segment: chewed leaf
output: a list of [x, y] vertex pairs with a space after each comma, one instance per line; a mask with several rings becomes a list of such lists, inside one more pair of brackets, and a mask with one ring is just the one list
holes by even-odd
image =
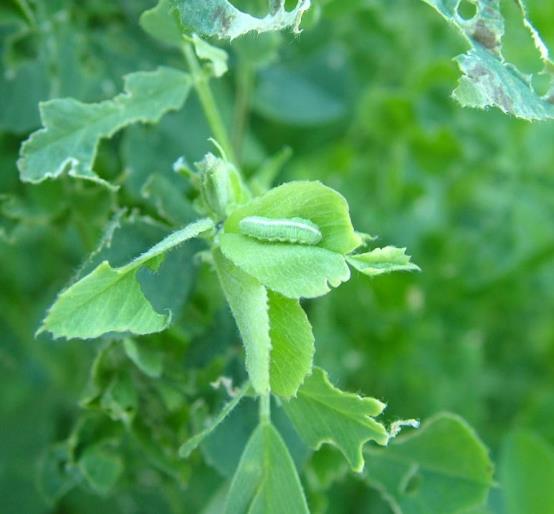
[[528, 120], [545, 120], [554, 118], [554, 66], [549, 56], [547, 48], [528, 18], [523, 0], [517, 0], [524, 22], [545, 66], [544, 73], [551, 76], [551, 86], [546, 95], [541, 97], [533, 88], [531, 77], [523, 74], [515, 66], [504, 59], [502, 52], [502, 38], [504, 34], [504, 20], [501, 13], [499, 0], [476, 0], [477, 11], [474, 17], [468, 20], [464, 19], [458, 12], [461, 0], [423, 0], [433, 7], [451, 24], [456, 27], [470, 44], [471, 48], [466, 54], [460, 55], [456, 59], [463, 74], [453, 95], [463, 106], [474, 107], [483, 109], [494, 105], [506, 113]]
[[260, 33], [291, 28], [297, 33], [303, 13], [310, 7], [310, 0], [299, 0], [295, 8], [288, 12], [285, 7], [285, 0], [273, 0], [271, 12], [262, 18], [255, 17], [238, 9], [226, 0], [173, 0], [174, 4], [178, 7], [181, 14], [183, 24], [190, 27], [201, 35], [232, 39], [252, 31]]
[[114, 268], [106, 261], [101, 262], [91, 273], [85, 276], [60, 294], [44, 320], [39, 332], [48, 331], [55, 337], [78, 338], [88, 339], [98, 337], [109, 332], [130, 332], [136, 334], [146, 334], [160, 331], [167, 327], [171, 319], [171, 313], [159, 314], [145, 297], [137, 277], [138, 272], [145, 267], [158, 265], [166, 252], [178, 245], [212, 228], [213, 224], [210, 219], [203, 219], [171, 234], [149, 250], [125, 266]]
[[411, 257], [405, 254], [406, 248], [398, 248], [391, 246], [387, 246], [382, 248], [378, 248], [366, 253], [347, 256], [348, 263], [361, 272], [370, 276], [374, 276], [397, 271], [420, 271], [420, 268], [415, 264], [411, 262]]
[[319, 368], [314, 368], [312, 375], [308, 377], [298, 392], [297, 397], [284, 403], [284, 408], [300, 435], [312, 448], [317, 449], [324, 443], [330, 443], [338, 447], [344, 455], [352, 469], [359, 472], [363, 469], [364, 463], [362, 448], [365, 442], [372, 440], [382, 445], [387, 445], [390, 435], [382, 424], [376, 421], [373, 417], [381, 414], [385, 407], [383, 403], [377, 400], [342, 391], [331, 384], [326, 372]]
[[41, 117], [44, 127], [33, 134], [22, 146], [18, 165], [22, 181], [37, 183], [49, 178], [56, 178], [67, 171], [71, 176], [90, 180], [107, 185], [94, 171], [93, 167], [97, 149], [101, 139], [110, 137], [123, 128], [136, 122], [151, 123], [159, 121], [162, 116], [169, 111], [179, 109], [183, 104], [189, 92], [191, 83], [189, 75], [177, 70], [163, 67], [151, 72], [136, 72], [125, 77], [125, 92], [112, 99], [93, 104], [85, 104], [73, 99], [55, 99], [40, 104]]
[[271, 389], [273, 393], [285, 397], [289, 397], [295, 395], [307, 375], [311, 371], [314, 352], [314, 337], [310, 323], [298, 300], [286, 298], [277, 293], [269, 291], [269, 306], [271, 347], [270, 377]]
[[365, 449], [366, 463], [364, 475], [368, 482], [382, 492], [384, 497], [391, 505], [393, 511], [405, 514], [437, 513], [446, 514], [457, 514], [482, 505], [492, 484], [493, 468], [486, 448], [466, 422], [457, 416], [449, 414], [440, 414], [429, 420], [418, 430], [395, 440], [385, 449], [370, 447]]

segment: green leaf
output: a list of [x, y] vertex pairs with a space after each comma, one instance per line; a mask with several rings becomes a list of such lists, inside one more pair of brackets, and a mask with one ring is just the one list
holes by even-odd
[[159, 0], [156, 6], [142, 13], [139, 22], [141, 26], [149, 35], [167, 45], [180, 47], [183, 43], [182, 34], [181, 36], [182, 29], [179, 22], [177, 12], [171, 12], [175, 10], [172, 4], [172, 0]]
[[[265, 286], [290, 298], [310, 298], [323, 295], [350, 278], [350, 273], [342, 255], [350, 252], [361, 244], [361, 239], [354, 230], [351, 223], [346, 200], [337, 192], [316, 181], [299, 181], [288, 183], [273, 189], [233, 211], [224, 224], [225, 233], [221, 237], [221, 248], [224, 254], [247, 273], [253, 276]], [[322, 241], [316, 246], [262, 242], [240, 234], [239, 222], [245, 217], [254, 215], [272, 218], [290, 218], [297, 217], [309, 220], [318, 226], [323, 236]]]
[[119, 372], [111, 381], [102, 395], [100, 406], [114, 421], [120, 421], [128, 426], [132, 423], [138, 407], [138, 395], [133, 382], [128, 374], [124, 372]]
[[345, 198], [336, 191], [316, 181], [292, 181], [277, 187], [241, 206], [231, 213], [225, 223], [224, 228], [226, 233], [240, 233], [239, 223], [242, 218], [249, 216], [259, 216], [273, 218], [288, 218], [297, 217], [309, 220], [318, 226], [323, 236], [322, 240], [317, 246], [341, 254], [348, 254], [363, 243], [360, 237], [354, 230], [350, 218], [348, 204]]
[[270, 360], [271, 342], [269, 332], [268, 295], [266, 289], [256, 280], [237, 267], [216, 248], [213, 255], [221, 285], [238, 327], [245, 350], [246, 358], [246, 368], [253, 388], [259, 394], [267, 394], [270, 389]]
[[233, 39], [254, 30], [258, 33], [281, 30], [287, 28], [291, 28], [298, 33], [302, 15], [310, 7], [310, 0], [298, 0], [295, 8], [290, 11], [285, 10], [285, 0], [272, 0], [272, 11], [261, 19], [239, 10], [226, 0], [173, 0], [181, 14], [183, 24], [189, 27], [194, 31], [202, 35]]
[[353, 470], [358, 472], [362, 470], [364, 466], [362, 448], [365, 442], [372, 440], [382, 445], [387, 445], [390, 436], [384, 426], [372, 418], [381, 414], [385, 407], [383, 403], [377, 400], [342, 391], [331, 384], [325, 371], [316, 367], [298, 391], [297, 397], [283, 404], [285, 410], [304, 441], [316, 450], [324, 443], [333, 444], [342, 452]]
[[225, 507], [224, 514], [309, 514], [303, 491], [293, 462], [285, 444], [276, 429], [270, 424], [261, 424], [252, 435], [245, 449], [230, 487]]
[[500, 8], [500, 0], [476, 0], [477, 11], [475, 16], [468, 20], [459, 15], [458, 9], [462, 0], [423, 0], [434, 8], [452, 25], [460, 32], [471, 46], [470, 51], [455, 58], [463, 74], [453, 95], [463, 106], [482, 108], [496, 106], [505, 113], [528, 120], [544, 120], [554, 118], [554, 65], [550, 59], [547, 49], [539, 34], [528, 19], [523, 0], [517, 0], [517, 4], [523, 17], [523, 21], [531, 36], [545, 66], [544, 72], [551, 77], [550, 91], [543, 97], [539, 96], [532, 86], [532, 76], [523, 74], [512, 64], [506, 61], [502, 53], [502, 38], [504, 34], [504, 21]]
[[359, 271], [369, 276], [375, 276], [397, 271], [420, 271], [419, 267], [411, 262], [411, 257], [405, 254], [406, 248], [397, 248], [392, 246], [388, 246], [383, 248], [377, 248], [371, 251], [364, 253], [351, 255], [347, 257], [347, 262]]
[[307, 374], [311, 371], [314, 352], [314, 338], [310, 323], [298, 300], [289, 299], [270, 291], [268, 295], [269, 303], [270, 333], [271, 343], [270, 382], [272, 392], [281, 396], [287, 397], [294, 396]]
[[536, 434], [529, 431], [519, 430], [509, 435], [506, 439], [502, 449], [500, 469], [500, 479], [504, 494], [506, 510], [506, 514], [535, 513], [554, 514], [554, 490], [553, 486], [554, 472], [554, 448]]
[[34, 133], [21, 147], [21, 154], [18, 164], [22, 181], [37, 183], [49, 178], [56, 178], [66, 171], [71, 176], [108, 184], [95, 174], [93, 167], [98, 145], [101, 139], [113, 136], [118, 131], [128, 125], [139, 122], [148, 123], [157, 123], [166, 112], [178, 109], [182, 106], [189, 92], [191, 83], [188, 74], [169, 68], [161, 68], [152, 72], [136, 72], [125, 77], [125, 92], [112, 99], [94, 104], [85, 104], [71, 98], [51, 100], [40, 104], [41, 118], [45, 127]]
[[82, 477], [75, 465], [71, 461], [71, 455], [67, 443], [64, 442], [53, 445], [47, 449], [40, 459], [38, 467], [38, 487], [41, 494], [49, 504], [53, 504], [74, 487], [81, 482]]
[[242, 386], [214, 419], [210, 421], [209, 425], [203, 430], [192, 437], [179, 448], [179, 456], [182, 458], [188, 458], [191, 453], [219, 426], [234, 409], [249, 389], [250, 384], [247, 382]]
[[127, 337], [123, 342], [123, 347], [127, 356], [144, 374], [152, 378], [157, 378], [161, 376], [163, 369], [163, 352], [153, 349], [148, 347], [148, 342], [144, 341], [138, 342], [135, 340]]
[[365, 452], [367, 459], [364, 475], [370, 484], [382, 492], [384, 498], [389, 501], [394, 511], [404, 514], [456, 514], [480, 505], [485, 501], [488, 491], [492, 484], [492, 476], [493, 468], [486, 449], [474, 432], [461, 418], [450, 414], [441, 414], [431, 419], [418, 430], [406, 436], [400, 437], [394, 441], [385, 449], [367, 448]]
[[61, 293], [45, 318], [39, 332], [50, 331], [54, 337], [79, 338], [87, 339], [98, 337], [109, 332], [129, 332], [137, 334], [145, 334], [160, 331], [167, 327], [171, 319], [171, 313], [160, 314], [156, 312], [146, 298], [137, 279], [137, 274], [143, 267], [158, 266], [165, 253], [180, 244], [212, 228], [214, 223], [208, 219], [202, 219], [168, 236], [149, 250], [125, 266], [112, 268], [106, 260], [99, 264], [93, 271]]
[[78, 464], [83, 475], [91, 487], [100, 494], [105, 495], [109, 493], [116, 483], [123, 470], [123, 463], [120, 457], [100, 444], [89, 448], [85, 451]]
[[342, 255], [314, 246], [290, 244], [260, 242], [249, 237], [236, 234], [223, 234], [220, 239], [222, 252], [236, 265], [270, 289], [276, 291], [289, 298], [312, 298], [324, 295], [330, 291], [331, 287], [337, 287], [350, 278], [350, 271]]
[[202, 39], [196, 34], [192, 34], [192, 41], [196, 53], [199, 59], [208, 61], [213, 75], [214, 77], [218, 78], [224, 75], [228, 69], [228, 63], [227, 65], [228, 56], [227, 52], [215, 46], [211, 45]]

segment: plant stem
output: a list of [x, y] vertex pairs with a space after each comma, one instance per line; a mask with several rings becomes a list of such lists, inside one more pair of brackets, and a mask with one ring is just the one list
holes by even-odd
[[271, 407], [270, 403], [271, 399], [271, 393], [267, 393], [259, 397], [260, 401], [260, 423], [270, 423], [270, 415]]
[[237, 91], [236, 96], [236, 106], [234, 116], [234, 124], [233, 143], [236, 154], [240, 157], [241, 153], [244, 136], [248, 127], [249, 102], [252, 91], [253, 71], [249, 63], [244, 61], [239, 63], [236, 84]]
[[183, 47], [183, 52], [193, 79], [194, 86], [200, 100], [204, 113], [216, 140], [220, 144], [228, 159], [236, 164], [236, 157], [234, 149], [230, 142], [223, 120], [208, 82], [208, 80], [200, 65], [190, 44], [186, 42]]

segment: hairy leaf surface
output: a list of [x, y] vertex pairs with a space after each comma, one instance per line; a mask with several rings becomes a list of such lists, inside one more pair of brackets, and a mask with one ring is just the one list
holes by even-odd
[[268, 295], [265, 287], [254, 278], [245, 273], [222, 254], [219, 249], [215, 249], [213, 255], [221, 285], [238, 327], [245, 350], [246, 358], [246, 368], [254, 390], [259, 394], [264, 394], [270, 391], [270, 354], [271, 350], [270, 329], [268, 307]]
[[105, 260], [90, 273], [61, 293], [49, 311], [39, 331], [50, 331], [55, 337], [78, 338], [94, 338], [109, 332], [131, 332], [137, 334], [145, 334], [163, 330], [171, 321], [171, 313], [159, 314], [145, 298], [136, 274], [144, 267], [158, 266], [165, 253], [174, 247], [210, 229], [213, 225], [211, 220], [203, 219], [171, 234], [149, 250], [125, 266], [114, 268]]
[[269, 290], [268, 297], [269, 301], [270, 333], [272, 347], [271, 352], [270, 372], [271, 376], [270, 380], [272, 392], [281, 396], [288, 397], [295, 395], [307, 374], [311, 371], [314, 352], [314, 338], [310, 323], [298, 300], [289, 299]]
[[221, 249], [225, 255], [229, 259], [245, 272], [254, 277], [265, 286], [289, 298], [312, 298], [324, 295], [330, 291], [331, 287], [337, 287], [350, 278], [350, 271], [342, 255], [317, 246], [309, 246], [293, 244], [261, 242], [239, 234], [230, 233], [221, 235]]
[[377, 400], [342, 391], [331, 384], [326, 371], [316, 367], [299, 390], [296, 397], [284, 403], [284, 407], [299, 434], [312, 448], [317, 449], [324, 443], [333, 444], [342, 452], [352, 469], [359, 472], [364, 468], [364, 461], [362, 449], [365, 442], [371, 440], [383, 445], [387, 444], [390, 436], [384, 426], [372, 418], [381, 414], [385, 407], [383, 403]]

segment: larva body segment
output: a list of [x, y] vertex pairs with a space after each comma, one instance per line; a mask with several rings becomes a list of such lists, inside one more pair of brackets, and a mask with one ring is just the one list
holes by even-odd
[[321, 241], [322, 237], [321, 231], [317, 225], [309, 220], [301, 218], [270, 218], [259, 216], [249, 216], [242, 219], [239, 223], [239, 229], [242, 234], [262, 241], [275, 242], [283, 242], [308, 245], [316, 245]]

